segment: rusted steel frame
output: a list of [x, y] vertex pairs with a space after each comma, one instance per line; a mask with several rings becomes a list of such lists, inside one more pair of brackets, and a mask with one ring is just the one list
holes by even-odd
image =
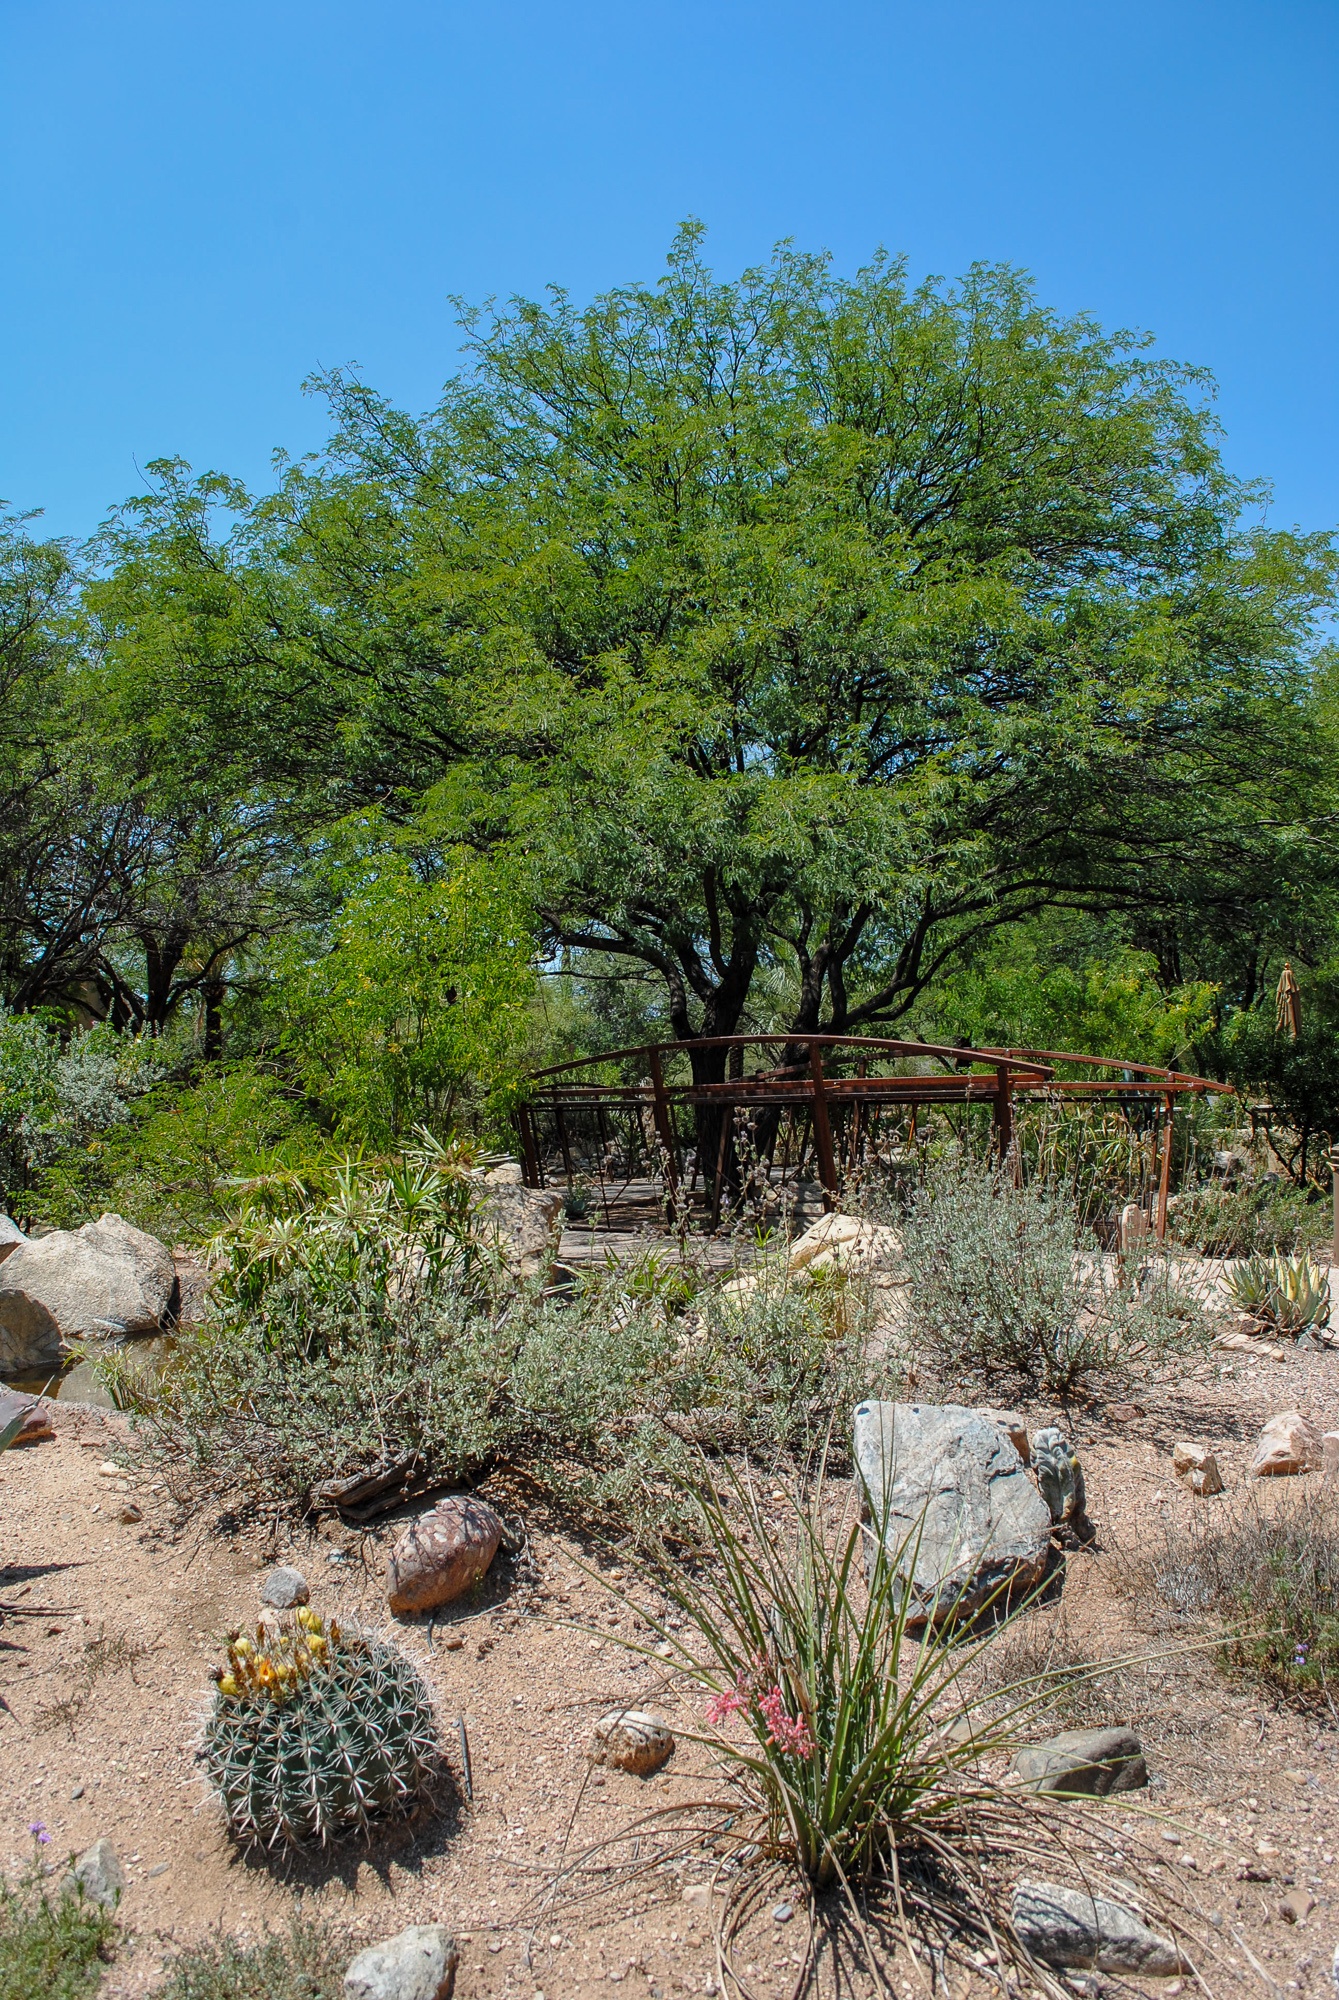
[[712, 1049], [756, 1046], [795, 1045], [824, 1049], [849, 1047], [906, 1058], [935, 1058], [959, 1065], [970, 1062], [993, 1069], [1002, 1058], [1013, 1068], [1043, 1073], [1046, 1065], [1037, 1059], [1016, 1056], [1002, 1050], [977, 1050], [882, 1038], [816, 1033], [780, 1031], [743, 1036], [706, 1037], [626, 1048], [547, 1067], [532, 1073], [537, 1080], [632, 1057], [676, 1055]]
[[1159, 1241], [1164, 1242], [1166, 1237], [1174, 1123], [1175, 1096], [1169, 1089], [1164, 1098], [1164, 1115], [1165, 1123], [1160, 1170], [1156, 1233]]
[[826, 1210], [836, 1206], [838, 1186], [825, 1080], [822, 1067], [821, 1048], [810, 1046], [810, 1061], [812, 1084], [812, 1107], [815, 1141]]
[[677, 1200], [679, 1188], [679, 1172], [669, 1103], [658, 1049], [652, 1048], [649, 1053], [656, 1128], [664, 1157], [664, 1174], [671, 1198]]
[[719, 1220], [724, 1173], [728, 1146], [733, 1134], [734, 1106], [728, 1106], [723, 1110], [720, 1122], [721, 1127], [712, 1190], [710, 1213], [710, 1226], [714, 1230]]
[[[868, 1100], [862, 1095], [857, 1095], [853, 1107], [848, 1137], [847, 1169], [850, 1173], [856, 1167], [862, 1127], [862, 1107]], [[857, 1061], [856, 1084], [863, 1084], [868, 1078], [868, 1059], [863, 1054]]]
[[526, 1185], [532, 1188], [542, 1188], [543, 1180], [529, 1107], [520, 1105], [515, 1114], [521, 1150], [523, 1175]]
[[553, 1108], [556, 1130], [563, 1160], [565, 1175], [570, 1184], [575, 1178], [572, 1157], [568, 1140], [562, 1104], [554, 1101]]
[[997, 1071], [997, 1084], [994, 1113], [995, 1133], [999, 1159], [1002, 1164], [1009, 1159], [1013, 1146], [1013, 1110], [1010, 1083], [1010, 1072], [1007, 1065], [1002, 1064]]

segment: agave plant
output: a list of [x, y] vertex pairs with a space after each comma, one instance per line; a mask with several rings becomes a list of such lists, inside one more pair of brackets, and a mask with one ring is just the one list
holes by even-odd
[[1307, 1254], [1293, 1257], [1280, 1254], [1270, 1257], [1255, 1255], [1243, 1261], [1227, 1276], [1226, 1287], [1231, 1302], [1251, 1318], [1278, 1331], [1296, 1335], [1313, 1326], [1322, 1326], [1328, 1321], [1330, 1310], [1330, 1282]]

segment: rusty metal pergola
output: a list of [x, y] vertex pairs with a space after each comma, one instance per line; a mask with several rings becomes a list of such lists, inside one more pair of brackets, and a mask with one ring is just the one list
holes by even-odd
[[[919, 1113], [954, 1105], [990, 1107], [997, 1155], [1007, 1159], [1013, 1146], [1015, 1106], [1028, 1099], [1111, 1101], [1128, 1117], [1136, 1110], [1160, 1123], [1156, 1233], [1165, 1237], [1175, 1108], [1178, 1097], [1228, 1092], [1222, 1083], [1157, 1066], [1067, 1052], [1000, 1047], [944, 1046], [882, 1038], [784, 1032], [641, 1045], [535, 1071], [528, 1098], [516, 1114], [526, 1184], [544, 1186], [547, 1159], [574, 1181], [573, 1133], [583, 1127], [607, 1143], [612, 1118], [623, 1119], [674, 1213], [692, 1198], [699, 1180], [715, 1226], [735, 1146], [743, 1128], [767, 1177], [800, 1178], [812, 1159], [827, 1207], [835, 1206], [843, 1173], [852, 1171], [875, 1143], [881, 1121], [909, 1110], [912, 1141]], [[613, 1066], [637, 1072], [633, 1081], [591, 1079], [589, 1072]], [[711, 1068], [728, 1073], [714, 1080], [700, 1080]]]

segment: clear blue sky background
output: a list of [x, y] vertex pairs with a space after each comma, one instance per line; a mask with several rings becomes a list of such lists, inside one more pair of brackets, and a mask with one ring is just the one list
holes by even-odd
[[879, 244], [908, 255], [913, 272], [957, 273], [976, 258], [1021, 263], [1054, 306], [1153, 330], [1163, 352], [1213, 368], [1233, 468], [1274, 481], [1276, 525], [1339, 522], [1339, 398], [1336, 394], [1339, 18], [1337, 0], [933, 0], [796, 4], [794, 0], [565, 0], [362, 0], [0, 0], [0, 359], [0, 494], [18, 508], [43, 507], [50, 530], [81, 536], [140, 481], [136, 465], [171, 453], [263, 483], [273, 446], [305, 451], [321, 441], [323, 414], [299, 389], [314, 366], [356, 362], [375, 385], [411, 408], [427, 407], [456, 361], [450, 293], [477, 299], [564, 283], [578, 295], [657, 272], [677, 221], [701, 216], [718, 269], [734, 272], [786, 235], [852, 269]]

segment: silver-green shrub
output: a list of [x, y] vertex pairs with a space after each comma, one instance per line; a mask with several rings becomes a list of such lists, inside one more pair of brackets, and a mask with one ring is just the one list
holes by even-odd
[[910, 1336], [916, 1349], [943, 1375], [989, 1386], [1002, 1373], [1051, 1392], [1066, 1392], [1079, 1378], [1115, 1374], [1171, 1345], [1192, 1342], [1204, 1334], [1201, 1315], [1173, 1291], [1164, 1268], [1140, 1285], [1105, 1258], [1067, 1191], [1039, 1179], [1016, 1186], [1012, 1173], [956, 1153], [931, 1164], [902, 1225]]

